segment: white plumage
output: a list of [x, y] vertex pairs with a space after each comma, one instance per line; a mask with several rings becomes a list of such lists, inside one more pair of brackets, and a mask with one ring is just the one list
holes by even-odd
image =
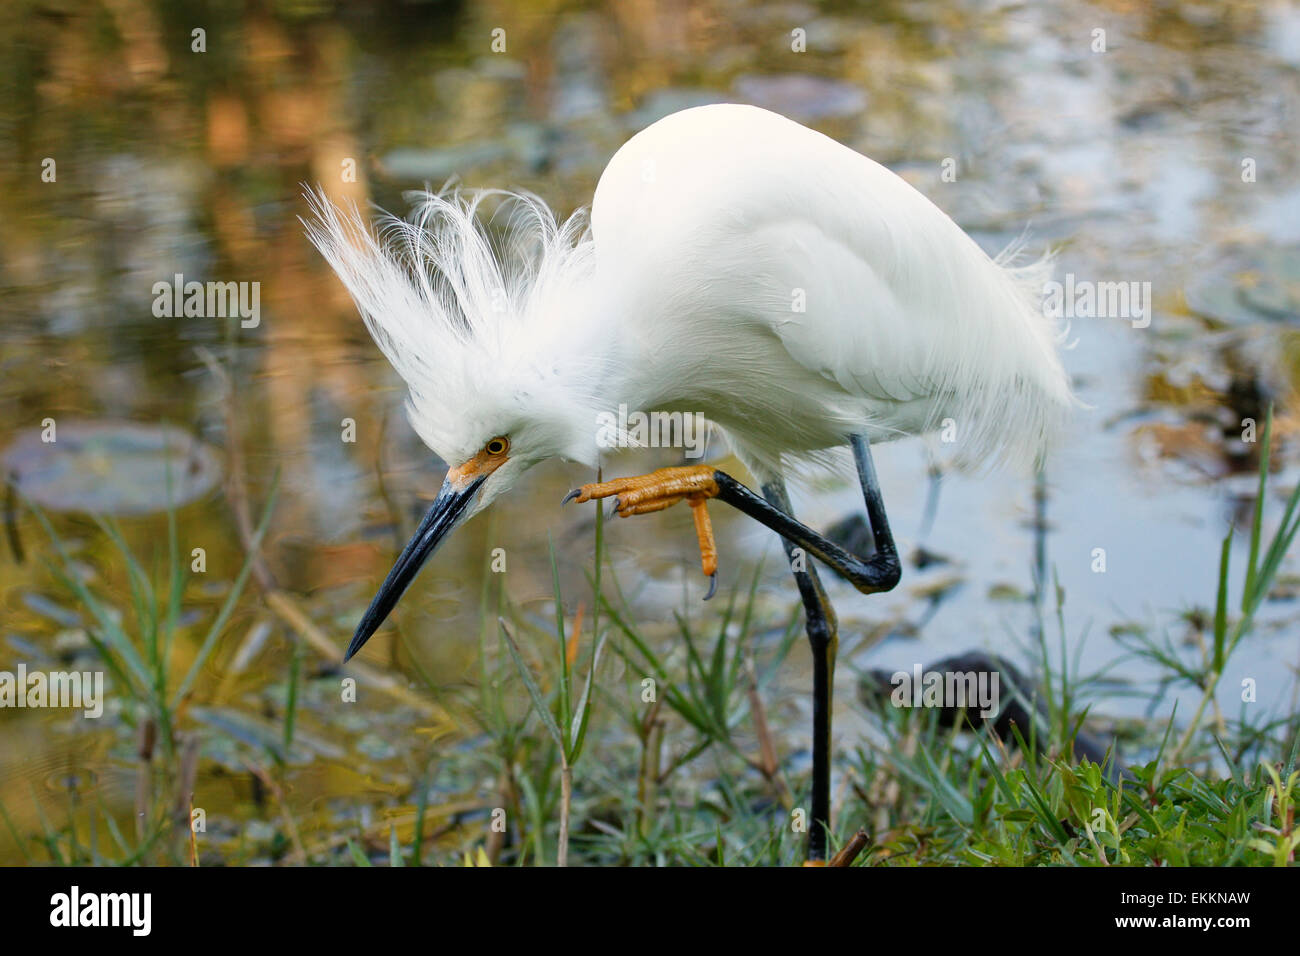
[[[700, 412], [725, 432], [733, 449], [761, 479], [819, 461], [856, 431], [878, 441], [924, 432], [952, 418], [959, 462], [969, 465], [1036, 458], [1074, 401], [1056, 350], [1061, 333], [1039, 308], [1044, 269], [1015, 270], [992, 260], [941, 210], [894, 173], [837, 142], [773, 113], [747, 106], [721, 105], [687, 110], [665, 118], [633, 137], [614, 156], [598, 182], [589, 229], [580, 214], [561, 224], [536, 197], [498, 193], [423, 195], [412, 221], [391, 220], [373, 233], [355, 210], [340, 211], [319, 196], [309, 234], [348, 287], [378, 344], [410, 387], [410, 420], [427, 445], [452, 465], [465, 461], [495, 435], [511, 436], [510, 460], [488, 478], [473, 509], [481, 508], [535, 462], [558, 455], [594, 465], [599, 457], [596, 415], [619, 408]], [[482, 214], [483, 202], [505, 201], [492, 220]]]
[[[595, 466], [609, 419], [617, 409], [701, 414], [725, 431], [731, 446], [759, 480], [761, 497], [721, 470], [699, 464], [581, 486], [564, 499], [584, 502], [613, 497], [617, 513], [628, 518], [689, 502], [711, 596], [717, 583], [718, 557], [706, 502], [717, 498], [781, 534], [800, 590], [813, 660], [813, 748], [808, 858], [825, 861], [831, 830], [832, 685], [837, 641], [835, 619], [813, 566], [793, 557], [800, 550], [870, 594], [896, 587], [902, 572], [870, 454], [870, 444], [943, 425], [954, 430], [959, 461], [968, 465], [1037, 457], [1074, 400], [1057, 354], [1058, 332], [1038, 306], [1044, 269], [1016, 271], [994, 261], [934, 205], [896, 175], [844, 146], [772, 113], [744, 106], [711, 106], [675, 113], [635, 136], [611, 159], [596, 189], [589, 230], [580, 214], [560, 224], [536, 197], [494, 193], [424, 195], [411, 222], [389, 219], [373, 233], [355, 209], [341, 211], [318, 195], [309, 234], [350, 290], [378, 344], [409, 386], [411, 424], [449, 467], [441, 490], [360, 620], [344, 659], [361, 650], [447, 535], [540, 460], [560, 455]], [[783, 479], [789, 471], [821, 460], [850, 443], [873, 539], [871, 556], [851, 554], [794, 519]], [[499, 230], [480, 211], [500, 197]]]

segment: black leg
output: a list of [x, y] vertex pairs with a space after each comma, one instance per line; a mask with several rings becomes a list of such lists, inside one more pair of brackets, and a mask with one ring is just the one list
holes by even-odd
[[[834, 665], [838, 644], [836, 616], [826, 596], [815, 567], [797, 544], [783, 537], [782, 541], [804, 605], [807, 632], [813, 659], [813, 691], [812, 792], [807, 859], [811, 863], [825, 862], [830, 824], [830, 779], [831, 719]], [[763, 486], [763, 495], [769, 504], [792, 518], [793, 513], [783, 479], [776, 479]]]
[[866, 438], [854, 435], [850, 440], [853, 450], [867, 514], [875, 543], [875, 552], [866, 560], [852, 554], [795, 519], [788, 513], [769, 502], [726, 473], [715, 470], [714, 477], [719, 489], [716, 499], [729, 504], [768, 527], [829, 567], [865, 594], [893, 590], [901, 576], [901, 566], [885, 513], [883, 502]]
[[834, 664], [838, 647], [837, 619], [809, 556], [818, 558], [865, 593], [885, 592], [897, 585], [902, 570], [891, 535], [867, 440], [858, 435], [850, 438], [875, 547], [874, 553], [865, 560], [849, 553], [795, 519], [783, 479], [776, 479], [763, 485], [763, 499], [727, 474], [715, 472], [720, 498], [780, 534], [805, 608], [806, 627], [813, 658], [814, 706], [812, 796], [808, 860], [817, 863], [825, 861], [830, 827], [830, 766]]

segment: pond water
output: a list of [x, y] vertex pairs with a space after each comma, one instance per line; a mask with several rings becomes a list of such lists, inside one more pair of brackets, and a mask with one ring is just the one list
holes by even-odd
[[[1136, 626], [1193, 642], [1196, 609], [1213, 608], [1221, 539], [1235, 520], [1234, 568], [1242, 569], [1258, 448], [1240, 435], [1275, 402], [1277, 445], [1267, 532], [1293, 484], [1300, 260], [1300, 8], [1291, 3], [718, 3], [270, 3], [258, 14], [209, 9], [200, 22], [173, 4], [7, 4], [0, 14], [0, 449], [31, 440], [46, 420], [175, 428], [224, 453], [224, 482], [177, 512], [181, 550], [205, 549], [206, 575], [191, 587], [197, 607], [215, 608], [243, 558], [229, 499], [232, 473], [257, 516], [278, 470], [281, 491], [264, 549], [269, 573], [340, 646], [443, 473], [404, 422], [401, 385], [368, 338], [348, 298], [302, 235], [303, 183], [400, 211], [403, 190], [446, 181], [532, 189], [564, 214], [588, 201], [604, 163], [631, 133], [675, 109], [707, 102], [746, 101], [784, 112], [891, 166], [994, 252], [1025, 235], [1031, 251], [1051, 244], [1066, 289], [1122, 282], [1135, 296], [1125, 314], [1075, 315], [1065, 362], [1084, 404], [1046, 468], [1043, 556], [1064, 593], [1065, 644], [1084, 672], [1105, 672], [1118, 683], [1100, 713], [1167, 717], [1178, 694], [1153, 698], [1151, 667], [1127, 656], [1112, 632]], [[845, 652], [838, 706], [851, 710], [855, 668], [904, 668], [977, 646], [1034, 658], [1035, 481], [1019, 474], [961, 475], [944, 470], [942, 441], [880, 447], [875, 457], [899, 546], [931, 555], [893, 594], [866, 598], [835, 584]], [[468, 680], [475, 656], [486, 555], [497, 546], [511, 555], [506, 590], [523, 607], [544, 611], [551, 597], [548, 539], [554, 542], [566, 594], [580, 594], [591, 553], [592, 514], [555, 506], [564, 491], [590, 476], [552, 463], [460, 532], [425, 571], [390, 627], [368, 647], [363, 660], [456, 685]], [[378, 801], [410, 789], [425, 717], [385, 700], [341, 720], [322, 705], [337, 681], [308, 689], [290, 800], [306, 815], [361, 794]], [[65, 811], [68, 791], [88, 788], [125, 814], [135, 786], [129, 745], [57, 713], [0, 712], [0, 797], [21, 830]], [[256, 701], [280, 702], [291, 650], [252, 591], [200, 683], [210, 812], [236, 813], [254, 787], [236, 744], [259, 736]], [[12, 505], [0, 561], [0, 669], [48, 665], [85, 651], [82, 615], [51, 575], [49, 539], [32, 513]], [[647, 620], [706, 616], [688, 515], [670, 513], [608, 526], [611, 560]], [[1257, 679], [1259, 705], [1275, 716], [1294, 711], [1300, 647], [1293, 561], [1286, 561], [1279, 594], [1224, 676], [1219, 701], [1235, 715], [1242, 678]], [[715, 506], [725, 589], [743, 588], [764, 554], [764, 606], [784, 614], [794, 599], [771, 534]], [[86, 572], [124, 587], [122, 559], [80, 510], [113, 510], [113, 490], [95, 482], [46, 497], [52, 520]], [[166, 513], [166, 486], [152, 457], [105, 477], [133, 485], [120, 526], [146, 567], [165, 567]], [[195, 280], [259, 284], [256, 321], [158, 316], [156, 284]], [[795, 490], [800, 517], [821, 528], [860, 508], [857, 489], [834, 477]], [[799, 647], [780, 686], [793, 702], [807, 692], [807, 660]], [[617, 475], [673, 463], [639, 452], [609, 463]], [[933, 461], [943, 473], [929, 518]]]

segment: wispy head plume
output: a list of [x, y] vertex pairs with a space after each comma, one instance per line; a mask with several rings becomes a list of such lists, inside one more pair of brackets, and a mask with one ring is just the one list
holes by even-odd
[[531, 194], [492, 190], [419, 191], [405, 195], [414, 208], [408, 220], [381, 212], [372, 227], [354, 204], [335, 205], [321, 190], [306, 192], [314, 216], [304, 222], [307, 234], [350, 292], [373, 338], [409, 388], [411, 424], [429, 446], [447, 461], [477, 449], [466, 447], [480, 439], [475, 422], [511, 403], [569, 404], [574, 396], [557, 394], [584, 383], [589, 376], [557, 375], [557, 365], [573, 345], [556, 336], [565, 326], [554, 321], [558, 310], [573, 309], [593, 263], [589, 228], [583, 211], [560, 222], [542, 200]]

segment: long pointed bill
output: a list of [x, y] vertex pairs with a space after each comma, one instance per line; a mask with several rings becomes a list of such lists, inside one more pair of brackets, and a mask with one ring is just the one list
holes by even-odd
[[450, 478], [444, 482], [439, 494], [374, 597], [358, 626], [344, 658], [345, 662], [353, 657], [386, 619], [423, 566], [453, 529], [463, 520], [487, 476], [483, 475], [476, 478], [459, 490], [453, 486]]

